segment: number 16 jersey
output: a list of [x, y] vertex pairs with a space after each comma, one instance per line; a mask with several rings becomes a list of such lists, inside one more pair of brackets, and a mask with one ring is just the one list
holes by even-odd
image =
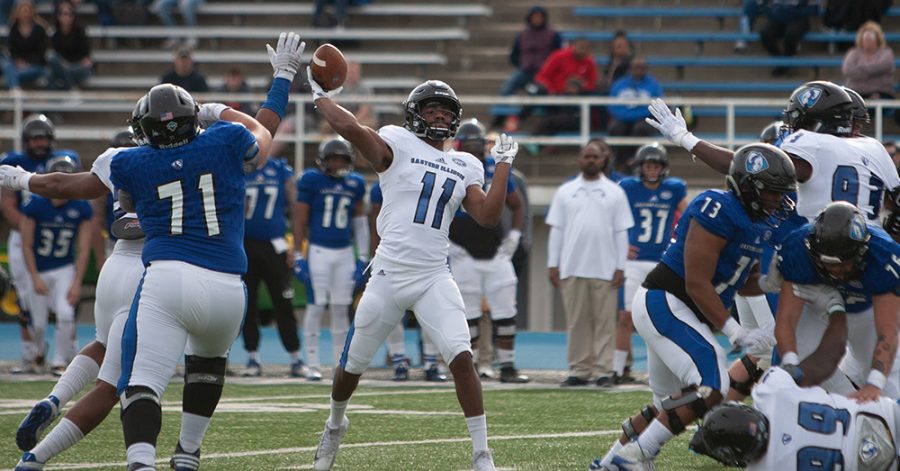
[[378, 175], [383, 196], [383, 204], [377, 220], [377, 230], [381, 240], [376, 252], [377, 256], [390, 262], [421, 268], [433, 268], [446, 264], [449, 246], [449, 227], [456, 212], [465, 197], [468, 186], [477, 185], [480, 189], [484, 183], [484, 171], [481, 162], [471, 154], [453, 151], [444, 152], [436, 149], [404, 128], [391, 125], [379, 129], [379, 135], [393, 152], [393, 161], [387, 169]]

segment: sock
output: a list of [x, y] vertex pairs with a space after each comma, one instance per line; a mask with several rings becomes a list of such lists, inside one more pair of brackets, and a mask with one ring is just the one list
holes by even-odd
[[401, 323], [398, 324], [389, 334], [387, 340], [387, 348], [392, 357], [396, 357], [396, 355], [405, 356], [405, 333]]
[[38, 354], [38, 348], [35, 342], [31, 340], [21, 340], [22, 352], [22, 357], [23, 361], [27, 363], [34, 362]]
[[405, 354], [403, 353], [393, 353], [391, 357], [392, 363], [394, 366], [398, 366], [404, 362], [405, 360]]
[[438, 354], [438, 350], [436, 346], [427, 335], [426, 336], [423, 330], [422, 335], [422, 344], [425, 367], [423, 368], [428, 369], [432, 367], [436, 367]]
[[615, 350], [614, 354], [613, 365], [613, 369], [614, 373], [621, 377], [624, 373], [624, 369], [628, 355], [628, 351], [624, 350]]
[[612, 446], [605, 456], [601, 459], [601, 465], [607, 465], [611, 463], [614, 456], [623, 446], [617, 438]]
[[74, 359], [68, 366], [63, 374], [57, 382], [50, 394], [58, 399], [60, 409], [66, 404], [80, 391], [88, 384], [96, 381], [100, 367], [93, 359], [85, 355], [78, 355]]
[[467, 417], [465, 420], [472, 440], [474, 453], [488, 450], [486, 417], [484, 414], [472, 417]]
[[662, 445], [674, 437], [673, 433], [657, 420], [653, 420], [650, 424], [640, 435], [637, 440], [642, 449], [646, 451], [651, 456], [657, 455]]
[[338, 364], [342, 355], [349, 328], [349, 305], [333, 305], [331, 308], [331, 324], [332, 344], [333, 358], [334, 364]]
[[143, 442], [138, 442], [127, 447], [127, 460], [129, 464], [138, 463], [148, 465], [152, 465], [155, 463], [156, 453], [155, 447], [149, 443]]
[[319, 341], [321, 326], [321, 322], [324, 312], [324, 306], [314, 305], [307, 305], [303, 323], [303, 328], [304, 346], [307, 364], [311, 367], [319, 367], [321, 364], [319, 356]]
[[331, 405], [330, 414], [328, 419], [327, 424], [330, 428], [335, 428], [339, 427], [342, 422], [345, 415], [346, 410], [348, 406], [349, 400], [341, 401], [337, 401], [331, 398]]
[[300, 355], [299, 351], [293, 351], [288, 353], [291, 359], [292, 364], [297, 363], [300, 359]]
[[182, 415], [182, 424], [179, 438], [179, 442], [182, 448], [185, 452], [192, 453], [196, 452], [200, 447], [212, 417], [206, 417], [199, 415], [183, 412]]
[[497, 359], [501, 366], [513, 366], [515, 363], [515, 354], [513, 349], [496, 348], [497, 355]]
[[259, 360], [259, 355], [258, 351], [251, 351], [246, 353], [248, 353], [248, 359], [251, 360], [258, 362]]
[[70, 320], [57, 320], [55, 335], [55, 348], [52, 365], [55, 366], [66, 365], [67, 361], [66, 357], [70, 349], [75, 326], [74, 321]]
[[58, 424], [30, 451], [39, 462], [46, 462], [79, 442], [84, 436], [80, 429], [71, 421], [66, 418], [62, 418]]
[[473, 362], [476, 366], [476, 368], [479, 364], [480, 355], [479, 353], [479, 349], [473, 346], [472, 348]]

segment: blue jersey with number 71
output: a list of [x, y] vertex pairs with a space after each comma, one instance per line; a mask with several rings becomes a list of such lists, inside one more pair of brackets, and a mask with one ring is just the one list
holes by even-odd
[[343, 248], [351, 246], [353, 241], [352, 220], [356, 204], [364, 198], [366, 190], [365, 180], [360, 174], [353, 172], [343, 177], [328, 176], [319, 169], [309, 169], [297, 180], [297, 201], [309, 204], [309, 243], [330, 248]]
[[253, 158], [259, 150], [255, 138], [243, 125], [220, 121], [211, 126], [187, 144], [173, 149], [160, 149], [144, 146], [121, 150], [110, 162], [111, 180], [115, 187], [131, 194], [146, 238], [142, 256], [145, 266], [156, 260], [178, 260], [208, 269], [227, 273], [242, 274], [246, 271], [247, 263], [243, 245], [245, 185], [243, 167], [245, 161]]
[[762, 254], [766, 235], [771, 236], [771, 231], [764, 231], [762, 223], [754, 223], [747, 214], [739, 200], [731, 191], [715, 190], [707, 190], [696, 197], [688, 206], [676, 226], [674, 240], [665, 251], [661, 260], [683, 279], [685, 278], [685, 268], [684, 259], [688, 230], [692, 222], [728, 242], [719, 255], [712, 283], [726, 309], [731, 307], [735, 294], [745, 283], [754, 264], [758, 262]]

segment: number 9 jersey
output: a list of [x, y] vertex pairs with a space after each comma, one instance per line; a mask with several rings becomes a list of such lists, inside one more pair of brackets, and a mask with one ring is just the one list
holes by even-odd
[[383, 193], [383, 205], [377, 219], [377, 231], [381, 240], [376, 252], [377, 256], [394, 263], [424, 268], [440, 266], [447, 263], [449, 244], [449, 228], [456, 212], [465, 197], [469, 186], [476, 185], [480, 188], [484, 185], [484, 169], [482, 163], [470, 154], [451, 150], [446, 152], [436, 149], [402, 127], [390, 125], [379, 129], [379, 135], [393, 152], [393, 161], [387, 169], [379, 174], [380, 187]]

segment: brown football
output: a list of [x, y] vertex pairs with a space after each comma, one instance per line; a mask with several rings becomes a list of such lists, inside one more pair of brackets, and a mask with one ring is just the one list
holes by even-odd
[[340, 50], [331, 44], [327, 43], [317, 48], [313, 55], [310, 65], [313, 78], [325, 91], [333, 90], [343, 85], [347, 75], [348, 66], [346, 60]]

